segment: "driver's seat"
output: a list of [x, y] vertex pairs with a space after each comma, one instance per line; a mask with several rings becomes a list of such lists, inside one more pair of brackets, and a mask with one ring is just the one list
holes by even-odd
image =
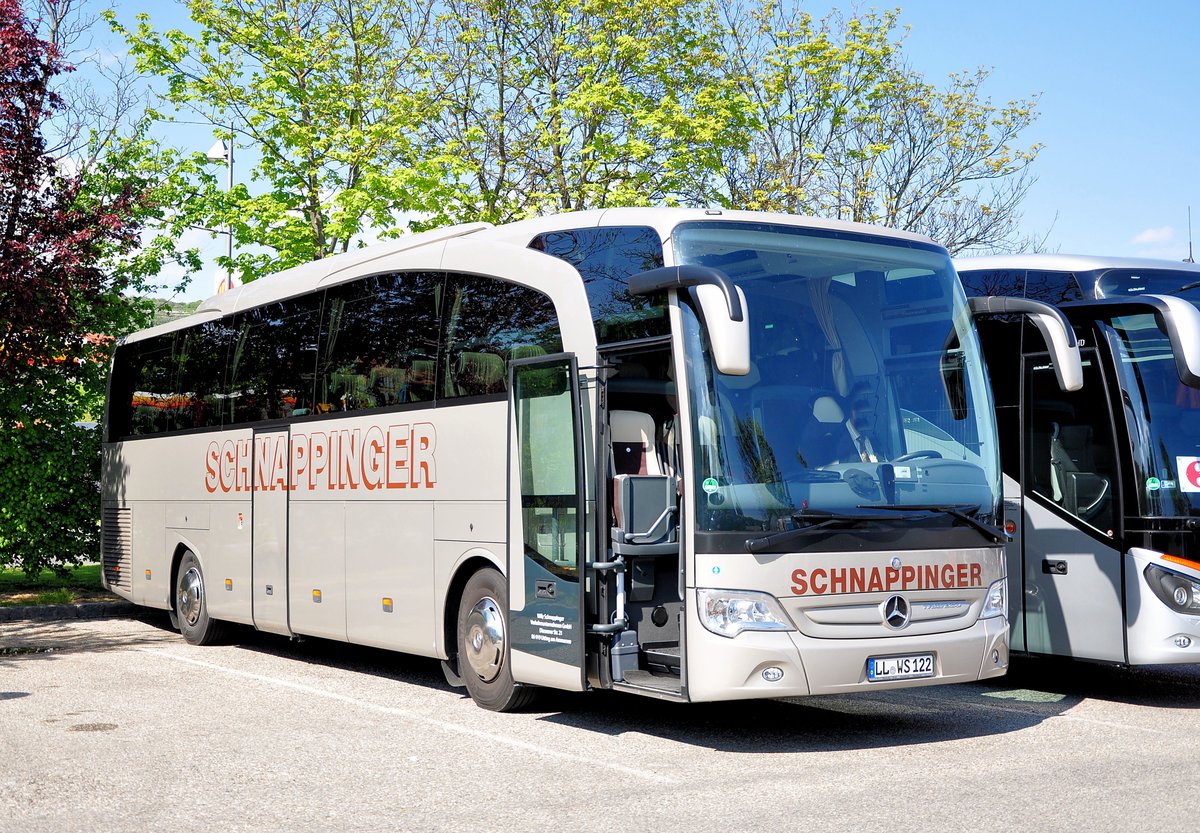
[[811, 417], [801, 431], [801, 443], [803, 459], [808, 468], [817, 468], [834, 463], [859, 461], [861, 457], [842, 406], [834, 396], [822, 393], [813, 400], [810, 410]]

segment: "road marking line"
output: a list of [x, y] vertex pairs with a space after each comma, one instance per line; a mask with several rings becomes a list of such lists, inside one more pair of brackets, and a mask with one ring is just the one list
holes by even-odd
[[1173, 731], [1161, 730], [1148, 727], [1143, 727], [1127, 724], [1107, 721], [1067, 714], [1051, 715], [1052, 718], [1073, 721], [1122, 729], [1162, 735], [1174, 735], [1178, 733]]
[[235, 669], [209, 662], [180, 656], [164, 650], [148, 648], [136, 648], [141, 652], [196, 666], [223, 672], [235, 676], [336, 701], [379, 713], [400, 717], [445, 731], [477, 738], [543, 756], [582, 764], [588, 766], [598, 766], [657, 783], [674, 783], [672, 779], [654, 772], [634, 768], [615, 763], [563, 752], [510, 737], [424, 716], [405, 709], [385, 706], [299, 683], [265, 675]]

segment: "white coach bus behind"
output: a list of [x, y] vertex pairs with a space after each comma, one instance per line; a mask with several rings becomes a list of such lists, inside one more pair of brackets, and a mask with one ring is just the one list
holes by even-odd
[[978, 322], [996, 400], [1008, 524], [1015, 535], [1008, 548], [1012, 645], [1016, 651], [1134, 665], [1200, 662], [1200, 308], [1200, 266], [1159, 260], [1066, 255], [1017, 255], [958, 259], [955, 264], [969, 293], [1034, 298], [1058, 305], [1082, 344], [1083, 387], [1067, 392], [1056, 385], [1053, 358], [1020, 321], [998, 319]]

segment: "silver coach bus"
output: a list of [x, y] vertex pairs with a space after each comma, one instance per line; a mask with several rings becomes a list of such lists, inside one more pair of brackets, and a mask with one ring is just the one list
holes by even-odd
[[979, 328], [996, 400], [1008, 527], [1015, 535], [1008, 552], [1013, 650], [1126, 664], [1200, 662], [1200, 446], [1200, 315], [1195, 306], [1200, 268], [1193, 264], [1142, 259], [1036, 255], [958, 259], [955, 264], [969, 294], [1008, 293], [1058, 303], [1082, 345], [1084, 385], [1074, 392], [1063, 391], [1055, 382], [1051, 359], [1021, 321], [980, 320]]
[[[710, 210], [622, 209], [561, 215], [498, 227], [474, 224], [427, 232], [288, 270], [207, 300], [193, 316], [124, 338], [115, 350], [105, 424], [102, 557], [107, 586], [136, 603], [168, 610], [189, 643], [215, 641], [232, 622], [283, 635], [312, 635], [441, 658], [448, 677], [487, 709], [521, 707], [538, 685], [566, 690], [609, 688], [680, 701], [789, 696], [974, 680], [1004, 673], [1008, 656], [1000, 481], [993, 409], [970, 310], [946, 251], [925, 238], [871, 227], [787, 216]], [[1034, 316], [1066, 345], [1067, 328], [1043, 310]]]

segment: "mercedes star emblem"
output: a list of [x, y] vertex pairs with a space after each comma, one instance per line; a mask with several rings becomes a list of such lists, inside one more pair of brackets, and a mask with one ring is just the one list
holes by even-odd
[[908, 624], [910, 617], [910, 608], [908, 603], [902, 596], [894, 595], [887, 600], [883, 609], [885, 623], [894, 629], [901, 629]]

